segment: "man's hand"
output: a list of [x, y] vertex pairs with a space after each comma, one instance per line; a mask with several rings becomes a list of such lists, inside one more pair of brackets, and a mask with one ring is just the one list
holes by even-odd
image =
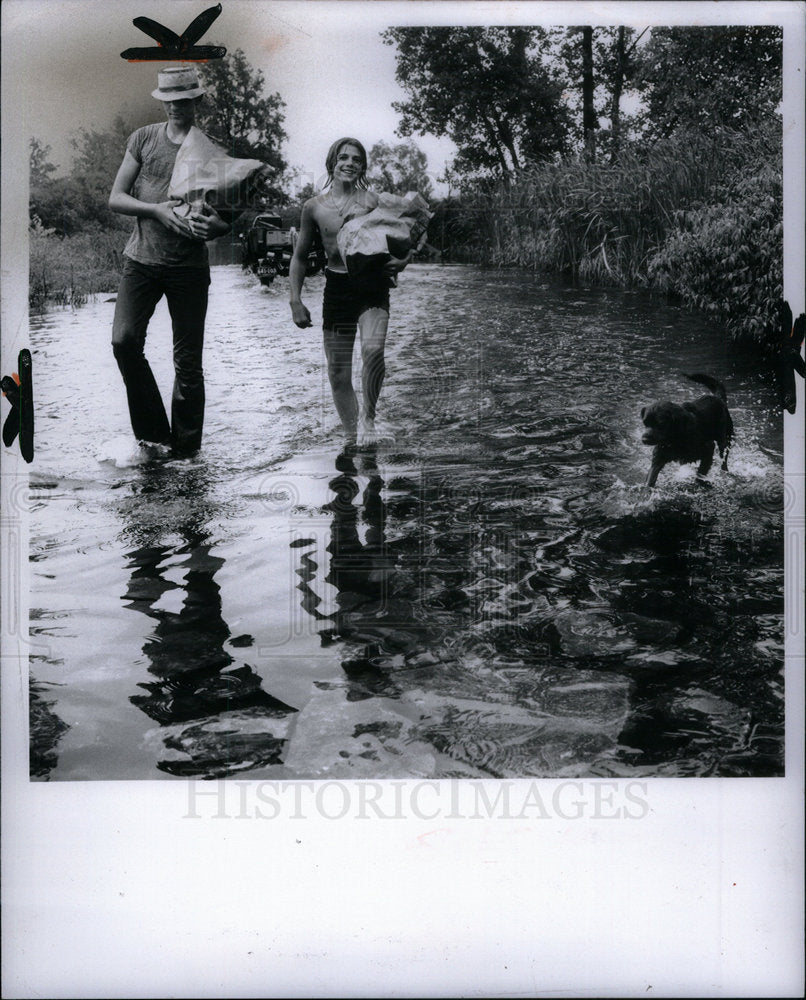
[[200, 211], [191, 211], [188, 215], [186, 221], [190, 228], [192, 237], [205, 241], [214, 239], [228, 232], [230, 227], [210, 205], [205, 204]]
[[298, 327], [303, 328], [312, 327], [312, 323], [310, 313], [306, 306], [300, 301], [296, 302], [291, 302], [292, 317], [294, 322]]
[[410, 262], [414, 255], [414, 250], [412, 250], [403, 258], [398, 258], [392, 257], [383, 267], [383, 273], [390, 277], [394, 277], [404, 269]]
[[181, 200], [174, 199], [161, 203], [152, 205], [152, 216], [166, 228], [182, 235], [187, 235], [187, 225], [181, 221], [174, 213], [173, 208], [181, 204]]

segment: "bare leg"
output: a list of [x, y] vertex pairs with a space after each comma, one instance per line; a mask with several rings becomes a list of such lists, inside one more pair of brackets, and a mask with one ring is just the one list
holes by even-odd
[[343, 427], [346, 445], [355, 444], [357, 432], [358, 412], [357, 398], [352, 383], [352, 360], [355, 331], [337, 331], [324, 329], [324, 346], [330, 383], [335, 406]]
[[374, 444], [377, 439], [375, 424], [376, 407], [385, 375], [385, 361], [384, 354], [389, 315], [387, 311], [377, 307], [364, 310], [359, 319], [359, 327], [361, 336], [363, 408], [358, 430], [358, 445]]

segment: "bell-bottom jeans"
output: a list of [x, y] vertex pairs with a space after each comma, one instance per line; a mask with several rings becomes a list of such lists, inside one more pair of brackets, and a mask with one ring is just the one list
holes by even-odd
[[[124, 380], [133, 432], [138, 440], [171, 444], [178, 452], [196, 451], [201, 445], [205, 398], [202, 357], [210, 275], [208, 267], [169, 267], [143, 264], [125, 257], [122, 277], [118, 292], [112, 332], [113, 353]], [[154, 376], [144, 353], [147, 326], [162, 295], [166, 297], [173, 328], [173, 359], [175, 372], [170, 425]]]

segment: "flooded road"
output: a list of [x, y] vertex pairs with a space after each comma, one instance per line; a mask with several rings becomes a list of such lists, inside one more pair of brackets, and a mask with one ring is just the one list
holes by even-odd
[[[30, 475], [32, 778], [54, 780], [207, 777], [327, 778], [775, 775], [783, 772], [783, 545], [782, 430], [771, 374], [700, 319], [661, 305], [640, 293], [580, 290], [530, 274], [424, 265], [408, 268], [393, 295], [386, 382], [378, 412], [393, 437], [374, 451], [338, 459], [339, 438], [321, 351], [321, 276], [305, 283], [315, 328], [302, 332], [291, 324], [284, 280], [265, 290], [237, 267], [214, 267], [205, 349], [207, 404], [204, 448], [196, 461], [148, 460], [132, 446], [121, 380], [109, 344], [114, 304], [105, 300], [31, 321], [37, 410], [37, 451]], [[709, 488], [696, 485], [693, 467], [667, 466], [653, 491], [643, 488], [651, 450], [641, 443], [640, 406], [659, 398], [692, 399], [701, 393], [680, 371], [708, 373], [724, 381], [737, 433], [728, 474], [712, 470]], [[172, 382], [168, 313], [160, 303], [146, 349], [166, 399]]]

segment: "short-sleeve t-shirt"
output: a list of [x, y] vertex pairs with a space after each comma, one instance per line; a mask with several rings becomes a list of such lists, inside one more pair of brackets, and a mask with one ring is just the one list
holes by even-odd
[[[167, 122], [140, 127], [128, 139], [127, 150], [141, 166], [132, 191], [133, 197], [148, 203], [160, 203], [168, 200], [168, 190], [179, 146], [167, 137]], [[187, 237], [168, 229], [160, 221], [136, 216], [134, 228], [123, 254], [142, 264], [166, 266], [203, 267], [208, 266], [208, 252], [204, 241]]]

